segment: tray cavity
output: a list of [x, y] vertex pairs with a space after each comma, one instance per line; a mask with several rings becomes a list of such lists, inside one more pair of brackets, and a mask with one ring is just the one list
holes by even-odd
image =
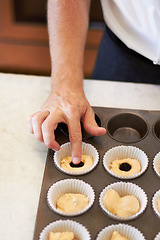
[[148, 125], [146, 121], [141, 117], [135, 114], [129, 113], [122, 113], [117, 115], [116, 115], [109, 119], [107, 126], [108, 134], [114, 139], [120, 142], [125, 143], [132, 143], [137, 142], [143, 139], [148, 133]]

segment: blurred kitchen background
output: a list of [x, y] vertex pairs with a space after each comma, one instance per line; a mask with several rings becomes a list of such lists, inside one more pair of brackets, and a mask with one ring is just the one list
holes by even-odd
[[[15, 73], [37, 75], [41, 75], [50, 76], [50, 59], [48, 39], [47, 24], [46, 16], [47, 0], [0, 0], [0, 72]], [[84, 68], [84, 78], [90, 78], [94, 65], [97, 53], [98, 48], [103, 32], [104, 25], [101, 7], [99, 0], [92, 0], [91, 6], [90, 17], [90, 24], [87, 39], [85, 51]]]

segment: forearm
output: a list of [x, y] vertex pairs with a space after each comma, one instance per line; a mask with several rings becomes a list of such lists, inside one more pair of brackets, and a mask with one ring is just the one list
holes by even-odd
[[84, 50], [88, 26], [89, 12], [90, 0], [48, 0], [48, 27], [50, 44], [50, 48], [52, 75], [51, 86], [52, 88], [62, 86], [66, 86], [70, 85], [76, 88], [82, 87], [83, 73], [83, 66]]
[[84, 50], [88, 26], [90, 0], [48, 0], [48, 24], [50, 45], [51, 63], [52, 67], [51, 78], [51, 91], [48, 98], [45, 102], [40, 110], [32, 115], [28, 119], [28, 127], [30, 132], [34, 134], [37, 139], [42, 142], [48, 147], [56, 151], [60, 149], [60, 144], [56, 141], [54, 132], [60, 122], [66, 123], [68, 127], [69, 137], [71, 144], [71, 149], [72, 161], [76, 164], [81, 161], [82, 145], [82, 139], [81, 126], [80, 122], [82, 122], [86, 131], [92, 135], [98, 136], [106, 133], [106, 129], [98, 127], [94, 117], [93, 111], [85, 96], [83, 88], [83, 62]]

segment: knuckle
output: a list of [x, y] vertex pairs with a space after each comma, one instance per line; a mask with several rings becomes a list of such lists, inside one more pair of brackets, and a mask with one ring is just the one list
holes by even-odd
[[73, 141], [78, 141], [82, 139], [81, 133], [79, 131], [75, 131], [71, 133], [70, 134], [70, 140]]
[[49, 132], [49, 127], [47, 123], [43, 122], [42, 125], [42, 131], [45, 132]]
[[36, 115], [32, 117], [32, 120], [33, 124], [39, 124], [40, 120], [38, 115]]
[[43, 143], [49, 148], [55, 150], [57, 150], [55, 143], [56, 142], [52, 139], [48, 139]]
[[36, 139], [40, 141], [41, 143], [43, 140], [43, 138], [41, 134], [40, 133], [36, 133], [34, 134], [36, 138]]
[[53, 148], [53, 145], [54, 137], [51, 133], [51, 131], [48, 124], [47, 123], [43, 123], [42, 126], [42, 130], [44, 139], [43, 140], [45, 145], [49, 148]]
[[46, 140], [48, 141], [45, 141], [45, 145], [49, 148], [53, 148], [52, 142], [50, 140]]
[[90, 120], [88, 123], [89, 126], [98, 126], [95, 120]]
[[76, 117], [74, 116], [78, 115], [79, 112], [77, 107], [72, 105], [72, 106], [69, 107], [68, 112], [69, 116], [72, 117]]
[[75, 106], [71, 106], [70, 108], [70, 112], [73, 116], [74, 115], [77, 109]]

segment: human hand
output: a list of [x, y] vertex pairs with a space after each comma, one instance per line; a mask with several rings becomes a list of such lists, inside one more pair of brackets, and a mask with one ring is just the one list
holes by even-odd
[[96, 122], [94, 117], [94, 113], [89, 103], [86, 98], [83, 90], [77, 89], [72, 89], [68, 87], [64, 90], [52, 90], [48, 98], [40, 110], [32, 115], [28, 119], [28, 128], [31, 133], [40, 141], [44, 143], [47, 147], [56, 151], [60, 150], [60, 146], [55, 137], [54, 132], [57, 127], [58, 123], [62, 122], [68, 125], [69, 136], [71, 144], [72, 154], [72, 160], [74, 164], [78, 164], [81, 160], [82, 143], [82, 139], [81, 126], [80, 122], [82, 122], [85, 129], [89, 134], [96, 136], [102, 135], [106, 133], [106, 129], [98, 126]]

